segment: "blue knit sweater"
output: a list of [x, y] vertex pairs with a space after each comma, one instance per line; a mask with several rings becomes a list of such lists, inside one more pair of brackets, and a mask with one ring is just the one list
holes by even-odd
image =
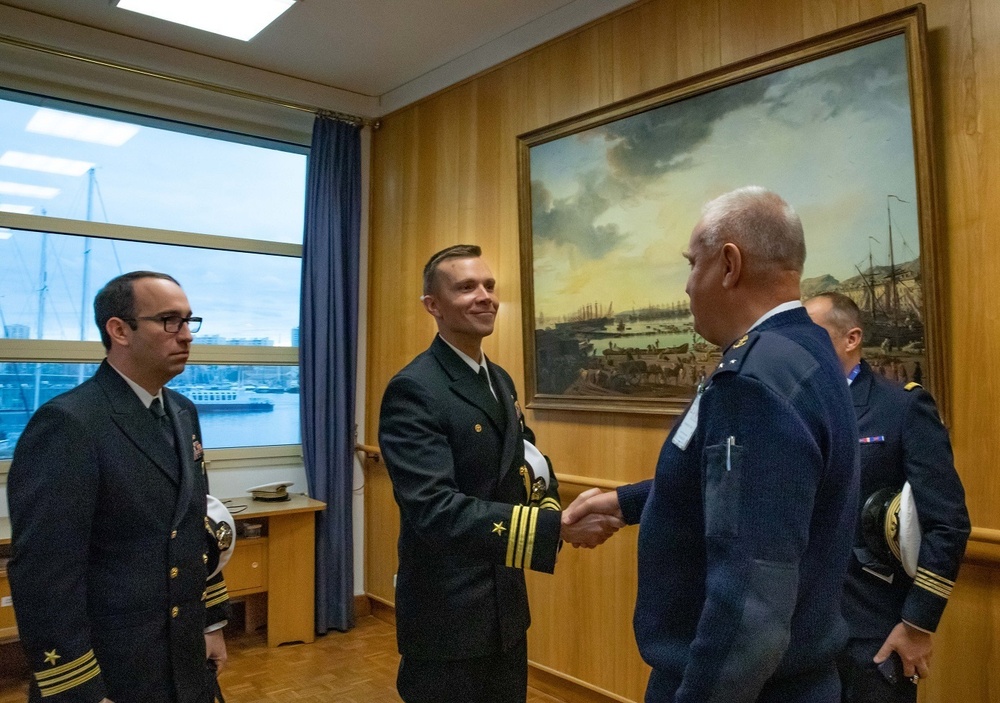
[[633, 625], [641, 654], [653, 669], [646, 701], [743, 703], [757, 700], [789, 677], [827, 670], [846, 641], [846, 628], [840, 612], [842, 586], [854, 535], [858, 485], [858, 444], [852, 401], [827, 333], [811, 322], [802, 307], [774, 315], [729, 348], [697, 401], [669, 435], [661, 451], [654, 480], [619, 488], [619, 499], [628, 523], [640, 523], [638, 593]]

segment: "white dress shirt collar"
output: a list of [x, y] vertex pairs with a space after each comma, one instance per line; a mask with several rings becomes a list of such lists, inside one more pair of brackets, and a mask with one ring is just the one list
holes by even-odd
[[163, 405], [165, 408], [165, 403], [162, 396], [162, 389], [155, 396], [151, 394], [141, 386], [131, 379], [109, 362], [109, 365], [123, 378], [136, 394], [145, 407], [149, 409], [152, 403], [155, 398], [160, 398]]

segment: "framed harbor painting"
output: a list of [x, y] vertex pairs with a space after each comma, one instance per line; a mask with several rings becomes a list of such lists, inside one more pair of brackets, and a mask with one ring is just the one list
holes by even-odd
[[808, 254], [801, 288], [804, 299], [823, 291], [845, 292], [859, 304], [865, 320], [864, 354], [875, 370], [901, 382], [934, 382], [934, 389], [943, 403], [937, 263], [933, 174], [925, 70], [925, 23], [921, 5], [822, 36], [519, 136], [519, 192], [526, 390], [528, 407], [623, 412], [678, 413], [713, 369], [722, 353], [695, 333], [685, 288], [689, 267], [682, 255], [704, 203], [734, 188], [754, 184], [776, 191], [798, 211], [804, 226]]

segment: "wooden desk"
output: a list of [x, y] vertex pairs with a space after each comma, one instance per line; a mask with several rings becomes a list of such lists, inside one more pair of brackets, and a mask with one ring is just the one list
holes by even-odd
[[[254, 501], [249, 496], [223, 500], [233, 513], [239, 531], [241, 523], [262, 525], [261, 536], [256, 538], [238, 538], [234, 552], [224, 571], [230, 598], [244, 598], [246, 605], [246, 628], [251, 631], [264, 622], [266, 612], [268, 647], [291, 642], [311, 643], [315, 640], [314, 603], [315, 577], [315, 513], [325, 508], [325, 503], [300, 495], [292, 495], [289, 501], [275, 503]], [[247, 505], [246, 510], [236, 512], [241, 505]]]
[[[14, 613], [10, 596], [10, 588], [5, 564], [0, 571], [0, 644], [17, 639], [17, 631]], [[0, 556], [6, 559], [10, 555], [11, 529], [9, 518], [3, 517], [0, 521]]]
[[[266, 622], [269, 647], [291, 642], [312, 643], [315, 638], [314, 612], [315, 564], [315, 513], [325, 508], [325, 503], [294, 493], [289, 501], [274, 503], [255, 501], [249, 496], [224, 500], [226, 506], [235, 512], [240, 505], [247, 508], [234, 514], [234, 518], [238, 523], [256, 523], [263, 527], [259, 538], [238, 538], [234, 553], [224, 571], [230, 598], [245, 598], [247, 629], [255, 629]], [[8, 583], [5, 569], [0, 575], [0, 641], [16, 637], [13, 609], [10, 605]], [[0, 545], [10, 544], [11, 535], [9, 518], [0, 518]]]

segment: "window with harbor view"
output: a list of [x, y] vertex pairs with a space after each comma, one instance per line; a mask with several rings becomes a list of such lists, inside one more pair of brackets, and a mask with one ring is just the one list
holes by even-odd
[[187, 370], [168, 384], [197, 403], [207, 450], [300, 444], [297, 348], [305, 178], [307, 148], [67, 103], [0, 89], [0, 460], [9, 459], [27, 420], [39, 405], [90, 377], [103, 355], [92, 309], [94, 294], [108, 279], [128, 271], [146, 269], [168, 272], [184, 286], [195, 315], [204, 317]]

